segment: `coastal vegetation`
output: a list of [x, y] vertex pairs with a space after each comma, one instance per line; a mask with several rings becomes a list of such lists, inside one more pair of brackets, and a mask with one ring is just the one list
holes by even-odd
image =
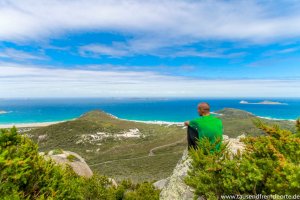
[[[37, 128], [24, 131], [14, 128], [10, 130], [6, 129], [0, 130], [0, 194], [3, 199], [111, 199], [158, 199], [160, 191], [154, 188], [152, 182], [168, 177], [179, 159], [186, 148], [186, 133], [182, 126], [174, 124], [149, 124], [117, 119], [101, 111], [92, 111], [77, 119], [45, 127]], [[193, 167], [186, 182], [195, 188], [196, 195], [203, 195], [211, 199], [217, 198], [222, 192], [227, 193], [231, 190], [234, 194], [278, 192], [280, 188], [285, 188], [291, 193], [299, 190], [299, 185], [297, 172], [300, 158], [299, 149], [300, 121], [293, 128], [294, 122], [284, 121], [276, 121], [287, 130], [280, 129], [276, 126], [270, 126], [270, 120], [263, 120], [263, 123], [257, 122], [255, 127], [252, 121], [259, 119], [250, 113], [234, 109], [225, 109], [218, 112], [218, 117], [222, 118], [225, 128], [225, 133], [231, 137], [243, 134], [247, 136], [245, 140], [246, 149], [244, 154], [230, 155], [225, 143], [222, 147], [222, 151], [215, 154], [210, 154], [205, 151], [192, 151]], [[80, 154], [94, 171], [94, 175], [90, 178], [81, 177], [76, 174], [68, 167], [62, 167], [41, 155], [56, 154], [62, 154], [63, 148]], [[75, 161], [75, 157], [71, 156], [66, 158], [71, 162]], [[289, 180], [293, 187], [288, 187], [285, 182]], [[271, 181], [276, 181], [279, 185], [272, 185]], [[214, 147], [203, 143], [209, 149]], [[113, 183], [112, 178], [116, 180], [117, 184]], [[238, 169], [242, 173], [235, 173]], [[223, 183], [217, 187], [218, 182]]]
[[67, 156], [67, 159], [71, 162], [75, 161], [76, 160], [77, 160], [76, 156], [75, 156], [72, 154], [71, 154]]
[[61, 149], [54, 149], [52, 152], [53, 155], [62, 154], [63, 152], [63, 150]]
[[[77, 119], [44, 127], [36, 128], [26, 132], [24, 134], [28, 135], [31, 139], [39, 144], [39, 151], [44, 152], [48, 152], [54, 149], [58, 154], [62, 149], [78, 153], [82, 156], [93, 171], [107, 176], [112, 177], [118, 181], [129, 178], [135, 183], [143, 181], [154, 181], [166, 178], [172, 173], [173, 169], [182, 155], [182, 153], [186, 147], [186, 131], [182, 125], [170, 124], [150, 124], [117, 119], [106, 113], [99, 111], [91, 111]], [[250, 113], [240, 110], [227, 108], [218, 112], [217, 116], [221, 118], [224, 124], [225, 134], [231, 137], [236, 137], [242, 134], [256, 136], [263, 134], [262, 131], [252, 124], [252, 120], [258, 118]], [[283, 127], [295, 131], [294, 123], [289, 121], [275, 121]], [[272, 120], [263, 120], [269, 124]]]
[[268, 195], [272, 194], [283, 195], [295, 195], [300, 194], [300, 120], [296, 122], [297, 131], [293, 132], [289, 130], [282, 129], [277, 125], [267, 125], [259, 120], [254, 120], [255, 125], [264, 132], [264, 135], [256, 137], [249, 136], [244, 139], [245, 148], [243, 152], [238, 151], [237, 154], [231, 154], [228, 148], [228, 144], [222, 144], [220, 151], [210, 151], [215, 148], [215, 144], [211, 144], [206, 140], [199, 141], [199, 148], [190, 151], [190, 155], [192, 159], [192, 166], [186, 179], [187, 184], [195, 188], [195, 195], [204, 197], [209, 200], [218, 200], [223, 194], [232, 195], [232, 200], [234, 195], [255, 195], [259, 194]]
[[[50, 151], [54, 149], [62, 149], [75, 152], [82, 156], [93, 171], [112, 177], [118, 181], [129, 178], [135, 183], [143, 181], [154, 181], [169, 176], [181, 155], [185, 145], [185, 131], [181, 126], [171, 125], [148, 124], [116, 119], [102, 111], [92, 111], [75, 120], [44, 127], [37, 128], [25, 133], [39, 144], [39, 151], [44, 152]], [[149, 155], [152, 149], [154, 154]], [[161, 146], [165, 148], [154, 149]], [[42, 140], [41, 138], [47, 138]]]
[[127, 199], [134, 200], [144, 199], [147, 200], [158, 199], [159, 195], [159, 191], [154, 188], [151, 183], [143, 182], [145, 183], [135, 184], [128, 180], [124, 180], [118, 185], [114, 185], [107, 177], [95, 174], [90, 178], [81, 177], [74, 173], [70, 167], [64, 168], [49, 160], [44, 159], [38, 152], [38, 146], [30, 139], [17, 133], [17, 130], [14, 128], [10, 130], [0, 130], [0, 193], [1, 199], [13, 200], [22, 199], [83, 199], [90, 200], [94, 199], [113, 200]]

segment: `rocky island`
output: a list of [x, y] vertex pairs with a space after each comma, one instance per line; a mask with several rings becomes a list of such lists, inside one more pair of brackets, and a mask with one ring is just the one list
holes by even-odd
[[0, 110], [0, 114], [5, 114], [9, 112], [3, 111], [5, 110]]
[[254, 103], [243, 100], [239, 102], [241, 103], [239, 104], [254, 104], [269, 105], [288, 105], [285, 103], [279, 102], [266, 100], [259, 102], [254, 102]]

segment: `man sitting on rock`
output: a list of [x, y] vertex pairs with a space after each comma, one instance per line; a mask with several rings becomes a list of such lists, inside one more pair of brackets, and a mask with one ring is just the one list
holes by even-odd
[[[198, 139], [200, 140], [205, 137], [209, 139], [210, 143], [214, 144], [217, 139], [222, 139], [223, 129], [222, 121], [214, 116], [210, 115], [210, 107], [208, 103], [202, 103], [198, 104], [198, 112], [200, 116], [200, 117], [190, 121], [187, 121], [183, 124], [188, 127], [187, 130], [187, 137], [189, 150], [191, 148], [197, 148], [197, 143], [196, 143]], [[218, 150], [219, 146], [218, 144], [217, 148]]]

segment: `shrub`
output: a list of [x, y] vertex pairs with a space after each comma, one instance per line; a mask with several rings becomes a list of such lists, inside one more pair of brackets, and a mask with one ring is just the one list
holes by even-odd
[[84, 180], [84, 187], [82, 187], [82, 191], [86, 200], [90, 200], [99, 199], [107, 200], [114, 199], [115, 188], [111, 187], [110, 181], [106, 177], [96, 174], [95, 174], [90, 178], [83, 178]]
[[127, 200], [158, 200], [159, 198], [160, 191], [156, 189], [155, 188], [151, 183], [146, 182], [144, 183], [138, 184], [134, 186], [132, 190], [127, 191], [127, 192], [124, 199]]
[[63, 150], [61, 149], [54, 149], [52, 152], [53, 155], [62, 154], [63, 154]]
[[68, 161], [73, 162], [80, 159], [77, 158], [77, 157], [71, 154], [70, 153], [67, 157]]
[[[124, 181], [118, 186], [114, 186], [107, 177], [95, 174], [90, 178], [85, 178], [77, 176], [70, 167], [61, 167], [50, 160], [46, 160], [39, 155], [37, 145], [33, 141], [26, 137], [18, 134], [16, 128], [9, 130], [0, 130], [0, 195], [1, 199], [77, 199], [83, 199], [92, 200], [96, 199], [107, 200], [128, 199], [133, 200], [146, 199], [158, 199], [159, 191], [154, 188], [151, 183], [134, 184], [130, 181]], [[69, 160], [74, 160], [73, 156], [68, 157]]]
[[192, 165], [186, 179], [186, 183], [194, 188], [196, 196], [202, 196], [210, 200], [215, 199], [219, 199], [222, 194], [234, 195], [257, 194], [266, 194], [291, 195], [300, 194], [300, 146], [299, 121], [297, 122], [298, 130], [296, 134], [290, 131], [281, 129], [276, 125], [271, 126], [263, 124], [260, 120], [254, 122], [265, 134], [264, 136], [254, 137], [248, 137], [243, 140], [246, 146], [243, 153], [238, 152], [236, 155], [232, 155], [228, 149], [227, 144], [222, 144], [220, 151], [211, 153], [209, 150], [214, 148], [215, 144], [210, 144], [208, 140], [203, 140], [199, 141], [199, 148], [196, 150], [191, 150], [190, 155], [192, 159]]
[[10, 130], [1, 130], [0, 133], [0, 193], [1, 197], [9, 199], [36, 199], [53, 198], [60, 199], [69, 198], [80, 199], [82, 198], [80, 193], [77, 189], [78, 184], [80, 183], [80, 178], [74, 174], [72, 170], [66, 169], [65, 170], [55, 164], [51, 161], [44, 160], [38, 153], [37, 145], [35, 144], [29, 139], [18, 134], [16, 129], [14, 128]]

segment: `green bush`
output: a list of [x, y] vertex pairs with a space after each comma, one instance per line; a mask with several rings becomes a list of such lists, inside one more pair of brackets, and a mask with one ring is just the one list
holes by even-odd
[[110, 181], [106, 177], [96, 174], [89, 178], [83, 178], [84, 180], [84, 187], [82, 187], [82, 191], [84, 195], [86, 200], [103, 199], [103, 200], [114, 199], [115, 188], [112, 187]]
[[86, 183], [84, 188], [85, 190], [84, 192], [86, 199], [117, 200], [158, 200], [159, 198], [160, 191], [154, 188], [152, 183], [147, 182], [135, 184], [128, 180], [124, 180], [117, 186], [112, 186], [110, 182], [107, 178], [98, 175], [94, 175], [91, 179], [86, 179]]
[[73, 162], [80, 159], [77, 158], [77, 157], [71, 154], [70, 153], [67, 157], [68, 161]]
[[[46, 160], [39, 154], [37, 146], [33, 141], [26, 137], [19, 135], [14, 127], [12, 130], [0, 130], [0, 195], [1, 199], [74, 199], [81, 199], [94, 200], [98, 199], [109, 200], [126, 199], [130, 200], [149, 199], [158, 199], [159, 191], [154, 188], [151, 183], [134, 184], [129, 181], [124, 181], [118, 186], [114, 186], [107, 177], [95, 174], [92, 178], [86, 178], [80, 177], [73, 172], [70, 167], [61, 167], [50, 160]], [[75, 159], [72, 157], [67, 159]]]
[[53, 155], [62, 154], [63, 154], [63, 150], [61, 149], [54, 149], [52, 152]]
[[128, 191], [125, 195], [125, 200], [158, 200], [159, 198], [159, 190], [156, 190], [154, 187], [151, 183], [146, 182], [144, 183], [135, 185], [135, 187], [131, 190]]
[[226, 194], [232, 195], [261, 194], [270, 195], [268, 194], [291, 195], [300, 194], [300, 131], [299, 120], [297, 123], [298, 133], [293, 133], [287, 130], [283, 130], [275, 125], [271, 126], [263, 124], [261, 121], [255, 121], [255, 124], [266, 134], [258, 137], [248, 137], [242, 140], [245, 144], [245, 149], [242, 153], [238, 152], [235, 156], [231, 154], [226, 144], [222, 144], [220, 151], [211, 153], [210, 149], [214, 149], [215, 144], [210, 144], [208, 140], [203, 140], [199, 141], [199, 148], [196, 150], [191, 149], [190, 154], [192, 161], [192, 165], [190, 170], [186, 179], [186, 183], [195, 189], [195, 196], [202, 196], [210, 200], [215, 199], [219, 199], [221, 195]]
[[81, 197], [80, 191], [77, 190], [80, 178], [73, 173], [72, 170], [64, 169], [54, 164], [53, 162], [44, 160], [38, 153], [37, 145], [33, 143], [30, 139], [20, 136], [15, 128], [8, 130], [1, 130], [0, 135], [0, 196], [9, 199], [38, 199], [53, 198], [60, 199], [67, 198], [80, 199]]

